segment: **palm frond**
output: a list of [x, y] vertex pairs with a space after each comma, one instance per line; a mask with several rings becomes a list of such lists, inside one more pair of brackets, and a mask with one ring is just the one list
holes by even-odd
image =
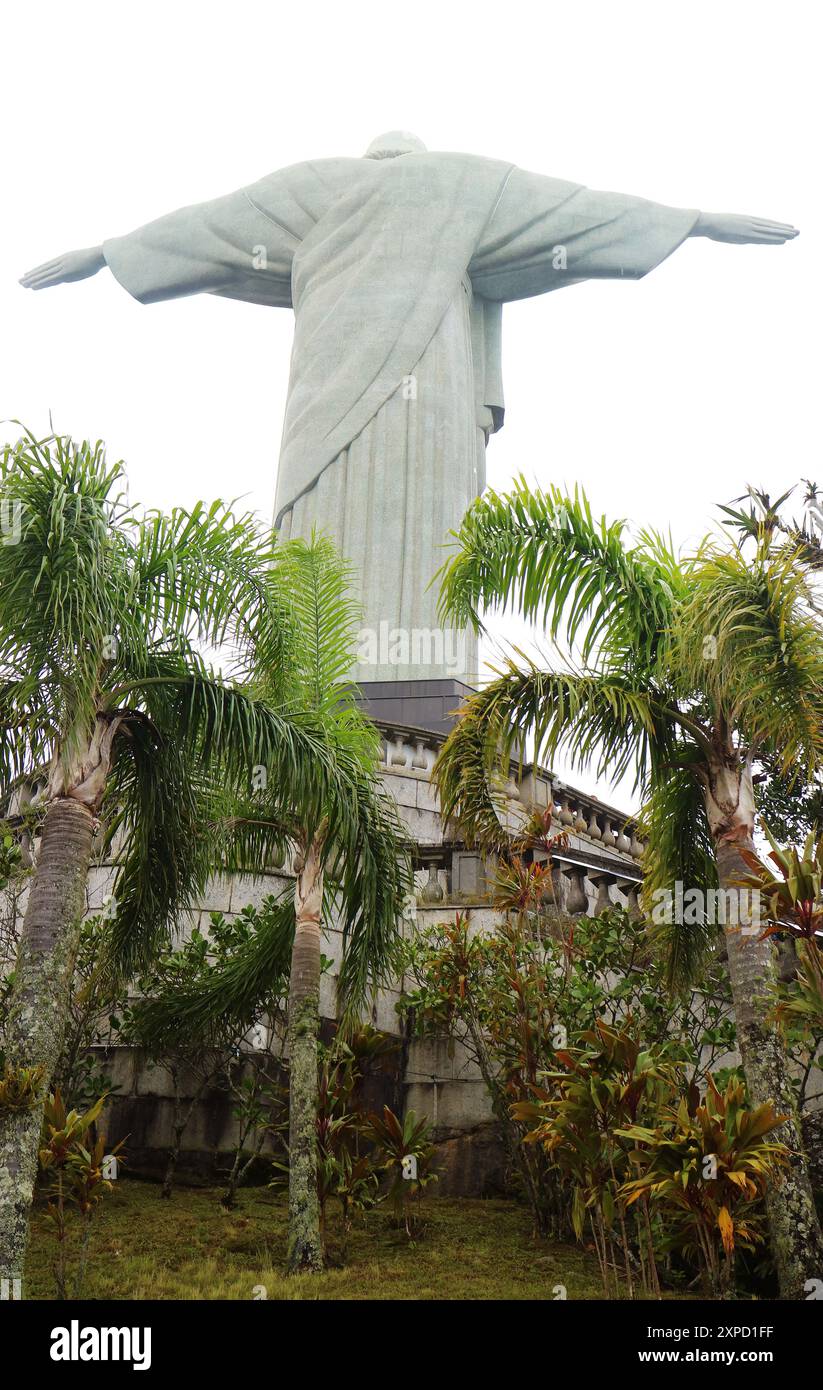
[[[313, 533], [310, 541], [296, 539], [278, 546], [272, 568], [272, 586], [284, 606], [289, 608], [293, 627], [290, 679], [294, 698], [306, 707], [319, 711], [335, 711], [342, 701], [351, 702], [353, 691], [351, 680], [354, 640], [361, 612], [360, 606], [352, 596], [352, 571], [331, 542], [323, 536]], [[260, 664], [266, 674], [271, 672], [268, 654]]]
[[[718, 879], [713, 844], [705, 810], [703, 789], [697, 774], [699, 752], [684, 747], [680, 754], [681, 764], [660, 773], [638, 819], [638, 829], [646, 844], [643, 860], [642, 906], [651, 924], [652, 938], [666, 962], [667, 975], [671, 988], [682, 988], [698, 978], [717, 938], [717, 925], [707, 920], [708, 891], [717, 888]], [[674, 909], [678, 883], [681, 891], [697, 889], [704, 905], [689, 912], [690, 921], [677, 921]], [[666, 913], [655, 911], [667, 902], [671, 910]]]
[[[200, 501], [190, 510], [175, 507], [170, 514], [148, 511], [134, 531], [130, 602], [141, 612], [145, 632], [168, 641], [170, 634], [196, 635], [199, 640], [218, 647], [230, 638], [240, 641], [256, 640], [258, 628], [266, 614], [270, 593], [266, 568], [274, 552], [271, 538], [250, 513], [236, 516], [231, 505], [217, 500], [208, 507]], [[283, 623], [273, 625], [273, 633], [282, 638]]]
[[799, 765], [810, 774], [823, 758], [823, 633], [809, 606], [808, 582], [801, 567], [785, 549], [760, 548], [754, 557], [744, 555], [739, 546], [727, 551], [706, 545], [696, 557], [689, 571], [689, 599], [680, 605], [669, 639], [669, 662], [683, 688], [699, 689], [715, 711], [731, 728], [738, 728], [747, 747], [776, 753], [784, 769]]
[[669, 735], [670, 714], [647, 689], [637, 689], [620, 676], [543, 671], [521, 653], [521, 667], [510, 661], [504, 674], [467, 702], [464, 715], [470, 726], [464, 731], [459, 723], [447, 739], [434, 770], [444, 815], [456, 817], [464, 833], [487, 834], [494, 808], [482, 790], [480, 780], [481, 765], [489, 775], [499, 759], [524, 748], [529, 737], [534, 736], [534, 759], [550, 762], [564, 752], [575, 767], [595, 767], [597, 774], [617, 781], [631, 769], [635, 771], [637, 783], [642, 786]]
[[530, 489], [522, 479], [509, 495], [488, 492], [469, 509], [455, 538], [458, 551], [441, 567], [441, 611], [458, 622], [480, 624], [481, 610], [494, 607], [518, 609], [527, 619], [541, 621], [552, 638], [556, 638], [562, 621], [564, 634], [570, 646], [582, 635], [582, 658], [585, 663], [600, 642], [634, 649], [648, 666], [654, 664], [658, 641], [669, 620], [681, 576], [676, 559], [661, 537], [645, 537], [638, 546], [627, 545], [624, 521], [595, 520], [585, 494], [576, 488], [571, 496], [553, 486], [547, 492]]
[[207, 832], [208, 789], [193, 774], [189, 761], [174, 739], [165, 738], [148, 717], [134, 711], [124, 718], [114, 745], [115, 755], [102, 816], [110, 845], [122, 846], [112, 895], [116, 910], [109, 935], [111, 966], [125, 980], [136, 970], [148, 966], [160, 946], [170, 940], [183, 912], [205, 891], [211, 868], [211, 848]]
[[103, 444], [76, 443], [62, 436], [39, 440], [25, 433], [15, 446], [6, 446], [0, 457], [0, 503], [10, 531], [0, 548], [0, 632], [2, 636], [2, 663], [5, 670], [46, 680], [54, 706], [71, 712], [61, 733], [72, 754], [94, 716], [95, 681], [106, 637], [114, 631], [123, 603], [126, 570], [121, 530], [111, 522], [126, 510], [121, 492], [124, 477], [121, 465], [107, 466]]
[[134, 1008], [134, 1029], [145, 1044], [160, 1049], [182, 1036], [189, 1043], [199, 1036], [206, 1044], [230, 1025], [252, 1024], [266, 1000], [274, 1000], [286, 991], [295, 926], [293, 893], [286, 888], [281, 895], [268, 898], [256, 915], [256, 930], [224, 965], [214, 970], [205, 987], [197, 990], [172, 989], [144, 999]]

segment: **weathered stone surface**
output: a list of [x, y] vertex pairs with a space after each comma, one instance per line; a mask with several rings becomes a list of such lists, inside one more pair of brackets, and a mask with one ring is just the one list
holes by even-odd
[[413, 808], [417, 806], [418, 783], [416, 779], [386, 773], [381, 775], [381, 781], [387, 791], [399, 805]]
[[415, 842], [421, 846], [430, 846], [439, 845], [442, 840], [442, 824], [439, 814], [429, 811], [401, 805], [399, 809], [401, 818]]
[[203, 898], [197, 902], [195, 906], [211, 912], [216, 911], [227, 913], [231, 911], [231, 898], [233, 881], [231, 876], [215, 876], [209, 881]]
[[[280, 894], [287, 879], [266, 873], [259, 876], [237, 875], [230, 880], [229, 909], [221, 909], [238, 915], [247, 905], [259, 909], [267, 897]], [[222, 880], [217, 880], [215, 886], [217, 897], [224, 897]], [[206, 898], [210, 901], [212, 891], [210, 883]]]
[[507, 1195], [505, 1153], [497, 1126], [493, 1123], [483, 1123], [465, 1131], [448, 1136], [437, 1143], [434, 1169], [438, 1175], [438, 1181], [430, 1190], [439, 1197], [483, 1197]]
[[105, 910], [112, 895], [116, 874], [116, 870], [110, 866], [92, 866], [89, 872], [86, 892], [87, 914], [92, 915], [98, 914]]
[[373, 1025], [385, 1033], [399, 1035], [402, 1027], [395, 1007], [400, 997], [400, 992], [381, 989], [377, 993], [372, 1015]]

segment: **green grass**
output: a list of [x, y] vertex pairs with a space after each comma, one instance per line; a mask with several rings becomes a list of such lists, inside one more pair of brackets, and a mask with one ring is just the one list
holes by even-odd
[[[510, 1200], [428, 1199], [422, 1209], [424, 1232], [412, 1246], [393, 1224], [390, 1211], [381, 1206], [355, 1225], [350, 1237], [346, 1266], [330, 1268], [320, 1276], [284, 1277], [286, 1249], [286, 1200], [264, 1187], [241, 1190], [237, 1210], [225, 1215], [218, 1205], [219, 1189], [178, 1188], [170, 1201], [161, 1200], [159, 1187], [132, 1179], [120, 1179], [95, 1216], [87, 1274], [80, 1296], [95, 1299], [254, 1299], [256, 1286], [264, 1285], [269, 1299], [553, 1300], [555, 1285], [564, 1284], [569, 1299], [600, 1299], [602, 1294], [595, 1257], [574, 1245], [555, 1244], [533, 1239], [528, 1211]], [[27, 1298], [48, 1299], [55, 1297], [53, 1270], [56, 1243], [42, 1210], [35, 1212], [27, 1270]], [[337, 1227], [331, 1222], [332, 1260], [339, 1259]]]

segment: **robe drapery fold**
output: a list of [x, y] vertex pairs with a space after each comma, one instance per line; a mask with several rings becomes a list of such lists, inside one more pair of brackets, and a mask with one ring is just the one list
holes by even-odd
[[[144, 304], [201, 291], [274, 307], [294, 307], [295, 333], [275, 503], [276, 521], [285, 534], [307, 534], [320, 523], [351, 559], [367, 602], [366, 622], [397, 624], [401, 613], [425, 626], [436, 624], [435, 593], [410, 605], [402, 597], [423, 584], [420, 556], [425, 569], [484, 484], [484, 442], [502, 423], [501, 304], [593, 278], [641, 278], [675, 250], [693, 229], [698, 213], [522, 171], [503, 162], [459, 154], [411, 153], [389, 159], [334, 159], [295, 165], [225, 197], [174, 212], [102, 247], [118, 282]], [[370, 527], [357, 527], [358, 506], [370, 509]], [[344, 474], [354, 488], [348, 500], [339, 491]], [[327, 470], [340, 464], [338, 478], [323, 480]], [[387, 537], [382, 549], [375, 538], [382, 523]], [[369, 469], [387, 475], [373, 486]], [[380, 670], [380, 677], [410, 673]]]

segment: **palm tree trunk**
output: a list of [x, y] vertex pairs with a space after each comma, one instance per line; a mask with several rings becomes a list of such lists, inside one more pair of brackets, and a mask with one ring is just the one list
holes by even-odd
[[6, 1060], [14, 1067], [42, 1066], [43, 1073], [38, 1104], [27, 1110], [0, 1111], [0, 1278], [22, 1278], [28, 1233], [28, 1220], [36, 1177], [44, 1101], [62, 1046], [70, 983], [85, 903], [86, 882], [91, 855], [94, 820], [90, 810], [72, 798], [60, 797], [51, 802], [45, 816], [40, 849], [25, 916], [5, 1031]]
[[719, 883], [729, 905], [736, 902], [738, 922], [725, 925], [729, 975], [736, 1023], [737, 1039], [751, 1103], [757, 1106], [771, 1101], [788, 1120], [771, 1136], [790, 1149], [789, 1166], [781, 1177], [769, 1183], [766, 1198], [770, 1235], [782, 1298], [803, 1299], [807, 1280], [818, 1279], [823, 1268], [823, 1235], [817, 1218], [790, 1077], [790, 1063], [780, 1031], [770, 1014], [774, 1004], [770, 992], [777, 975], [777, 954], [771, 939], [743, 929], [753, 923], [748, 892], [737, 885], [750, 871], [739, 849], [753, 851], [754, 804], [750, 768], [724, 759], [708, 775], [706, 789], [707, 812], [714, 839]]
[[322, 1269], [322, 1247], [317, 1180], [317, 1140], [319, 1000], [321, 960], [321, 922], [323, 887], [322, 849], [323, 831], [313, 837], [299, 867], [295, 891], [296, 924], [290, 971], [288, 1031], [290, 1079], [289, 1090], [289, 1216], [288, 1273], [316, 1272]]

